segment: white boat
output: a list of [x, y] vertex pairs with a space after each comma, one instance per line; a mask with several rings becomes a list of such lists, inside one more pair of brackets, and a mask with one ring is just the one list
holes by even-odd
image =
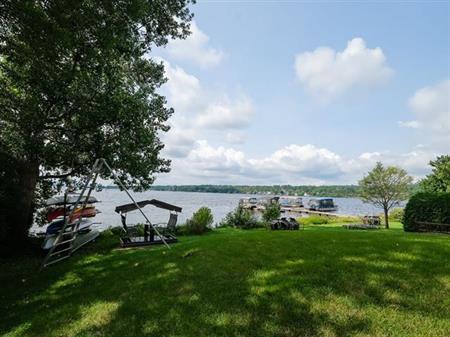
[[[46, 235], [42, 247], [44, 249], [50, 249], [54, 244], [57, 236], [64, 223], [64, 219], [57, 219], [48, 226], [46, 230]], [[77, 232], [77, 236], [82, 236], [90, 231], [90, 227], [94, 224], [91, 220], [87, 219], [83, 219], [79, 225]]]
[[[46, 206], [62, 205], [67, 204], [74, 204], [78, 201], [79, 195], [80, 194], [69, 194], [65, 196], [64, 195], [60, 195], [52, 197], [46, 200]], [[98, 202], [97, 198], [93, 197], [95, 196], [90, 196], [87, 202], [88, 203], [90, 204]], [[81, 201], [85, 202], [85, 198]]]

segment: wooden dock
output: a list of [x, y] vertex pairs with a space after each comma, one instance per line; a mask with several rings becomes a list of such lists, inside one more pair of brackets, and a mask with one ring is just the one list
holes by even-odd
[[290, 208], [282, 207], [281, 210], [283, 212], [288, 212], [304, 214], [308, 214], [322, 216], [341, 217], [353, 217], [356, 215], [338, 214], [331, 212], [314, 211], [304, 208], [305, 207], [299, 208]]
[[[320, 216], [341, 217], [355, 217], [355, 215], [342, 214], [338, 214], [331, 212], [313, 211], [308, 209], [304, 207], [281, 207], [281, 212], [285, 213], [286, 212], [304, 214], [316, 215]], [[264, 211], [265, 207], [261, 205], [252, 205], [250, 206], [244, 205], [244, 208], [253, 211], [257, 211], [261, 212]]]

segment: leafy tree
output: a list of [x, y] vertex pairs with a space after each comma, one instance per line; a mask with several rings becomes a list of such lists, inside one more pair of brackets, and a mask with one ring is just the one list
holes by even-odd
[[412, 183], [412, 179], [405, 170], [394, 166], [384, 167], [379, 161], [373, 170], [368, 173], [363, 179], [359, 181], [360, 191], [360, 196], [364, 201], [372, 203], [377, 206], [382, 207], [384, 211], [385, 227], [389, 229], [389, 219], [388, 214], [390, 209], [394, 206], [398, 205], [401, 200], [405, 200], [407, 198], [410, 184]]
[[281, 213], [281, 208], [279, 203], [273, 202], [268, 202], [263, 212], [262, 216], [263, 220], [267, 223], [271, 221], [279, 218]]
[[246, 209], [239, 205], [234, 211], [229, 212], [219, 225], [222, 227], [232, 227], [244, 229], [249, 229], [258, 227], [259, 224], [250, 211]]
[[192, 218], [187, 220], [186, 224], [187, 234], [202, 234], [209, 230], [212, 225], [214, 221], [213, 215], [210, 208], [206, 207], [201, 207], [193, 214]]
[[154, 180], [154, 173], [169, 171], [170, 162], [159, 155], [163, 145], [159, 138], [160, 133], [169, 130], [166, 121], [174, 111], [166, 106], [166, 99], [156, 91], [165, 81], [163, 65], [147, 56], [153, 47], [166, 45], [169, 38], [185, 38], [189, 31], [189, 22], [192, 17], [188, 6], [192, 0], [88, 0], [82, 1], [60, 0], [39, 1], [23, 0], [1, 0], [0, 6], [0, 158], [9, 166], [0, 168], [0, 195], [9, 202], [1, 205], [0, 214], [6, 214], [1, 225], [8, 224], [7, 236], [10, 242], [23, 241], [32, 222], [35, 206], [37, 186], [44, 180], [84, 175], [96, 158], [104, 157], [119, 174], [124, 183], [140, 188], [148, 187]]
[[420, 182], [420, 186], [422, 190], [429, 192], [450, 192], [450, 155], [444, 155], [436, 157], [437, 159], [429, 163], [432, 168], [432, 173], [428, 175]]

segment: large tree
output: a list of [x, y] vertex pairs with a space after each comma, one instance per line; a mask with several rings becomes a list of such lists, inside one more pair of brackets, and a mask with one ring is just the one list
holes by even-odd
[[400, 201], [405, 200], [408, 196], [409, 189], [412, 179], [405, 170], [394, 166], [384, 167], [379, 161], [374, 168], [365, 176], [359, 181], [360, 191], [360, 196], [364, 201], [369, 202], [384, 209], [385, 227], [389, 229], [389, 218], [388, 220], [389, 211], [392, 207], [398, 205]]
[[189, 22], [192, 16], [188, 6], [191, 0], [14, 0], [1, 0], [0, 5], [0, 159], [3, 163], [0, 167], [0, 235], [12, 242], [23, 241], [32, 222], [35, 202], [36, 188], [44, 180], [85, 174], [96, 158], [104, 157], [127, 184], [144, 187], [153, 183], [155, 173], [168, 171], [170, 162], [159, 156], [163, 145], [159, 138], [159, 133], [169, 130], [166, 122], [173, 110], [165, 105], [167, 100], [156, 91], [165, 81], [163, 65], [152, 60], [149, 56], [152, 47], [165, 45], [170, 38], [185, 38], [189, 31]]
[[450, 155], [437, 156], [436, 160], [432, 161], [429, 163], [432, 168], [432, 173], [426, 176], [420, 183], [420, 188], [428, 192], [450, 192]]

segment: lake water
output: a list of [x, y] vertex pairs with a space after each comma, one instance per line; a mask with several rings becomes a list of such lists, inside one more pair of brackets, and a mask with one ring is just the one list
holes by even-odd
[[[217, 224], [231, 211], [238, 205], [239, 199], [249, 196], [244, 194], [204, 193], [190, 192], [149, 191], [139, 193], [132, 193], [136, 201], [148, 199], [156, 199], [182, 207], [183, 210], [179, 217], [178, 223], [184, 223], [199, 207], [206, 206], [212, 210], [214, 217], [214, 222]], [[93, 220], [101, 223], [93, 226], [99, 229], [104, 229], [110, 226], [121, 226], [120, 216], [114, 210], [116, 206], [132, 202], [126, 194], [126, 193], [117, 189], [105, 189], [100, 192], [93, 192], [93, 194], [100, 202], [96, 206], [101, 212]], [[338, 208], [337, 214], [342, 214], [355, 215], [378, 214], [383, 211], [370, 204], [364, 203], [359, 199], [355, 198], [333, 198]], [[154, 223], [166, 223], [169, 216], [169, 212], [149, 205], [143, 209], [149, 218]], [[145, 222], [142, 215], [137, 211], [127, 214], [127, 223]], [[306, 204], [308, 197], [303, 197], [304, 204]]]

